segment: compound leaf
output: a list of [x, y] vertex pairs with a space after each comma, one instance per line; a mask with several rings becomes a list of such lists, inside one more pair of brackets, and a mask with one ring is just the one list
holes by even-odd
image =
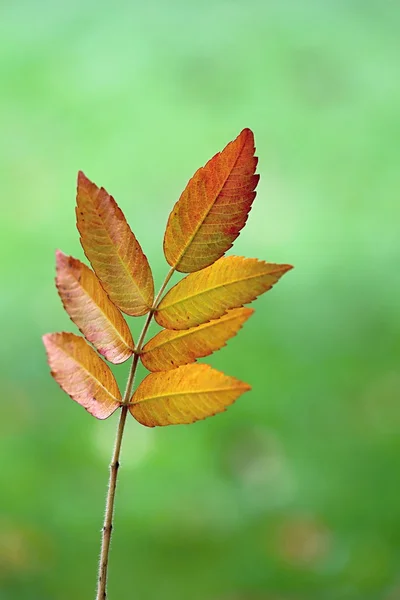
[[127, 324], [120, 311], [111, 301], [101, 285], [94, 272], [79, 260], [65, 254], [58, 250], [56, 254], [56, 266], [57, 272], [56, 285], [64, 307], [72, 320], [84, 335], [106, 359], [115, 364], [121, 363], [128, 359], [133, 353], [133, 340]]
[[189, 424], [223, 411], [243, 393], [251, 389], [249, 385], [226, 375], [204, 364], [193, 364], [179, 367], [173, 370], [151, 373], [144, 379], [132, 397], [129, 409], [134, 418], [141, 423], [149, 427], [177, 424]]
[[283, 274], [292, 268], [291, 265], [267, 263], [256, 259], [233, 256], [221, 257], [217, 262], [199, 272], [188, 275], [171, 289], [161, 301], [155, 314], [156, 321], [165, 328], [181, 330], [193, 327], [222, 316], [227, 310], [241, 306], [252, 301], [258, 296], [271, 288], [280, 278]]
[[226, 312], [228, 313], [220, 318], [192, 328], [179, 331], [163, 330], [150, 340], [144, 347], [141, 354], [142, 363], [149, 371], [159, 371], [172, 369], [193, 362], [198, 358], [207, 356], [224, 346], [229, 339], [235, 336], [246, 320], [253, 314], [254, 310], [250, 308], [237, 308]]
[[197, 271], [213, 263], [229, 249], [245, 224], [253, 201], [256, 195], [255, 190], [260, 175], [254, 175], [258, 160], [255, 156], [254, 137], [251, 129], [244, 129], [235, 140], [229, 143], [222, 152], [218, 153], [203, 167], [198, 170], [189, 182], [170, 214], [164, 238], [164, 252], [168, 263], [178, 271], [186, 273]]
[[79, 171], [78, 178], [76, 215], [78, 228], [81, 238], [81, 243], [86, 255], [109, 297], [122, 311], [129, 315], [138, 316], [145, 314], [150, 310], [154, 296], [154, 285], [152, 275], [148, 261], [130, 228], [121, 210], [113, 198], [103, 188], [99, 188], [86, 177], [83, 173]]
[[63, 332], [43, 335], [43, 339], [52, 375], [59, 385], [70, 397], [81, 405], [91, 414], [99, 419], [106, 419], [120, 406], [121, 396], [115, 379], [110, 369], [107, 365], [86, 342], [82, 337], [69, 333]]

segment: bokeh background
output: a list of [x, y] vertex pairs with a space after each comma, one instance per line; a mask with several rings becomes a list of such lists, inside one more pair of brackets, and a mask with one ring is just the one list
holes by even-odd
[[[224, 414], [195, 425], [149, 430], [130, 420], [124, 439], [110, 571], [109, 598], [195, 600], [391, 600], [400, 598], [400, 454], [399, 185], [400, 95], [399, 56], [400, 4], [386, 0], [231, 0], [120, 2], [18, 0], [1, 4], [0, 16], [1, 328], [0, 598], [6, 600], [89, 600], [94, 594], [107, 471], [118, 416], [99, 423], [62, 393], [49, 375], [40, 336], [46, 331], [76, 330], [63, 311], [54, 286], [54, 249], [83, 258], [74, 222], [75, 180], [78, 169], [114, 194], [147, 254], [159, 286], [167, 268], [162, 252], [162, 238], [168, 213], [193, 172], [247, 126], [255, 131], [261, 179], [249, 223], [235, 244], [234, 253], [296, 265], [274, 289], [255, 303], [256, 313], [229, 346], [208, 361], [216, 367], [253, 384], [253, 389]], [[123, 386], [128, 366], [114, 369]], [[136, 337], [142, 321], [130, 319]]]

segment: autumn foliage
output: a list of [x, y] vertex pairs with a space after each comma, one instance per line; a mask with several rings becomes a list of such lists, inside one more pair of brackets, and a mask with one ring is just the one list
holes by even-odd
[[[225, 256], [245, 224], [255, 196], [258, 180], [253, 133], [245, 128], [240, 135], [194, 174], [170, 214], [164, 238], [164, 254], [171, 268], [159, 293], [155, 298], [152, 271], [140, 245], [113, 197], [93, 183], [80, 171], [78, 178], [76, 217], [81, 244], [92, 269], [75, 258], [56, 251], [56, 285], [65, 309], [84, 337], [65, 332], [48, 334], [43, 337], [52, 376], [69, 396], [97, 418], [105, 419], [123, 405], [128, 406], [133, 418], [147, 426], [191, 423], [223, 411], [248, 389], [249, 385], [195, 361], [222, 348], [239, 330], [254, 311], [244, 306], [272, 287], [291, 267], [238, 256]], [[122, 397], [111, 369], [99, 355], [116, 365], [133, 357], [134, 365], [140, 359], [150, 373], [128, 397]], [[147, 315], [142, 334], [135, 343], [122, 312], [135, 317]], [[144, 338], [152, 316], [163, 329], [146, 343]], [[164, 294], [166, 286], [175, 271], [189, 274]]]

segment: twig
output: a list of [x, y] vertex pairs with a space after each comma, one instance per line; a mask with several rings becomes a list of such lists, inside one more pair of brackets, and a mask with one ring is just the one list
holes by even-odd
[[102, 530], [102, 538], [98, 577], [98, 582], [96, 600], [106, 600], [107, 576], [109, 553], [113, 524], [113, 518], [115, 497], [119, 465], [119, 460], [122, 442], [131, 395], [140, 354], [148, 329], [161, 297], [175, 270], [171, 268], [166, 277], [157, 295], [154, 300], [152, 307], [148, 314], [135, 349], [132, 363], [127, 382], [122, 404], [111, 463], [106, 504], [104, 524]]

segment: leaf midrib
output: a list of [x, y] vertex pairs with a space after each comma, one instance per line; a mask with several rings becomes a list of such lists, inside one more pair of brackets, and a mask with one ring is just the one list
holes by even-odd
[[[123, 338], [121, 333], [115, 324], [108, 317], [108, 316], [100, 305], [90, 294], [88, 290], [84, 287], [78, 277], [71, 271], [71, 276], [75, 279], [78, 284], [87, 297], [97, 306], [107, 322], [109, 323], [111, 327], [117, 335], [118, 339], [123, 343], [126, 348], [133, 351], [132, 347], [125, 342], [127, 341]], [[103, 288], [100, 289], [106, 294], [108, 302], [112, 303], [112, 302]], [[112, 304], [113, 307], [118, 308]], [[102, 285], [98, 282], [100, 286]], [[123, 319], [122, 315], [120, 315], [122, 318]], [[79, 328], [83, 332], [83, 331]]]
[[[108, 395], [112, 399], [119, 404], [121, 403], [121, 399], [117, 399], [110, 391], [109, 389], [105, 387], [103, 383], [98, 380], [90, 370], [78, 360], [74, 355], [70, 353], [63, 347], [58, 346], [62, 352], [72, 359], [82, 370], [89, 374], [90, 378], [96, 382]], [[104, 365], [105, 368], [109, 368], [105, 363]]]
[[[181, 396], [196, 395], [212, 393], [229, 392], [241, 390], [242, 391], [247, 391], [251, 388], [245, 385], [240, 385], [227, 388], [217, 388], [201, 390], [194, 391], [178, 392], [165, 393], [161, 395], [158, 395], [146, 397], [137, 401], [131, 401], [129, 405], [138, 405], [144, 402], [160, 400], [164, 398], [177, 397]], [[133, 396], [132, 400], [135, 398]]]
[[[139, 286], [134, 279], [132, 271], [129, 269], [127, 263], [125, 263], [118, 250], [119, 247], [115, 244], [113, 239], [110, 234], [106, 225], [103, 215], [100, 211], [97, 202], [100, 189], [99, 189], [96, 195], [96, 205], [93, 201], [93, 205], [96, 209], [96, 211], [102, 222], [104, 230], [106, 233], [108, 238], [111, 243], [111, 247], [115, 249], [115, 253], [118, 258], [120, 263], [126, 272], [129, 278], [135, 286], [137, 293], [140, 297], [144, 305], [150, 309], [150, 305], [148, 303], [145, 299], [141, 291]], [[115, 208], [121, 210], [121, 214], [122, 212], [124, 222], [127, 227], [130, 234], [135, 240], [141, 250], [139, 243], [133, 233], [123, 214], [121, 209], [118, 206], [115, 200], [111, 195], [106, 192], [113, 201], [113, 209], [115, 214]], [[124, 234], [124, 239], [126, 236]]]

